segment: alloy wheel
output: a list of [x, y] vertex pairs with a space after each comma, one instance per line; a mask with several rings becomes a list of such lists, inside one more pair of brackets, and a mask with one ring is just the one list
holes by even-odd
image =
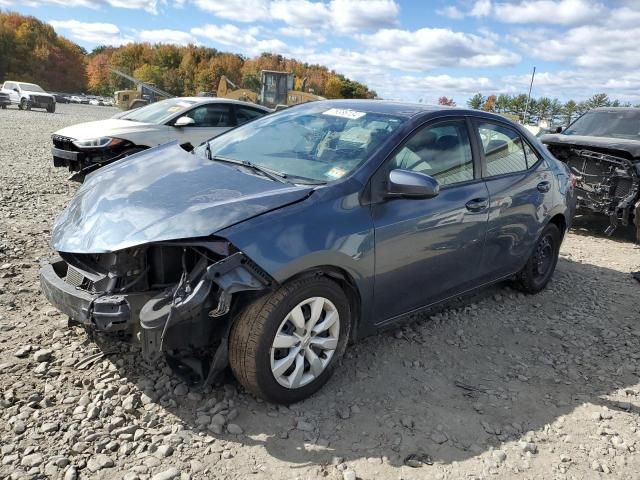
[[329, 364], [338, 346], [339, 341], [340, 321], [338, 310], [331, 301], [323, 297], [312, 297], [301, 302], [288, 313], [278, 328], [270, 350], [271, 371], [276, 381], [281, 385], [290, 389], [296, 389], [304, 386], [316, 379], [323, 373]]

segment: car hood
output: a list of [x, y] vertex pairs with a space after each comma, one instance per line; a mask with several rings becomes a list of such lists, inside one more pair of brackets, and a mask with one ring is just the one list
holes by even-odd
[[264, 213], [307, 198], [313, 188], [281, 183], [241, 171], [231, 165], [211, 161], [185, 151], [175, 142], [142, 152], [102, 168], [88, 177], [68, 206], [57, 219], [52, 230], [51, 247], [56, 251], [74, 253], [105, 253], [154, 242], [209, 236], [222, 229]]
[[613, 150], [620, 152], [625, 152], [636, 158], [640, 158], [640, 141], [625, 139], [621, 139], [605, 137], [569, 135], [561, 134], [548, 134], [540, 137], [540, 141], [547, 145], [555, 145], [572, 146]]
[[110, 118], [110, 119], [83, 123], [64, 128], [54, 134], [75, 139], [88, 139], [100, 137], [121, 137], [131, 133], [137, 133], [153, 131], [159, 131], [166, 127], [162, 125]]
[[22, 94], [26, 94], [36, 96], [38, 96], [53, 97], [53, 95], [45, 92], [34, 91], [26, 90], [22, 89], [21, 92]]

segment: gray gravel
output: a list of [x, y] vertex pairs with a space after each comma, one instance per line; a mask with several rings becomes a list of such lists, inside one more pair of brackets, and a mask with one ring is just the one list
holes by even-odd
[[620, 232], [612, 240], [593, 234], [600, 230], [587, 222], [568, 235], [554, 280], [544, 293], [528, 297], [500, 284], [404, 327], [368, 339], [348, 349], [343, 364], [323, 390], [307, 401], [287, 407], [266, 404], [246, 395], [234, 381], [200, 392], [192, 391], [172, 375], [166, 365], [144, 363], [134, 346], [111, 345], [85, 369], [74, 366], [100, 351], [80, 329], [66, 329], [66, 320], [47, 304], [38, 288], [38, 262], [50, 254], [47, 243], [51, 222], [77, 188], [66, 180], [67, 172], [50, 166], [50, 133], [68, 124], [110, 117], [114, 108], [59, 104], [56, 114], [0, 109], [0, 383], [0, 478], [105, 479], [299, 479], [550, 478], [638, 478], [640, 467], [640, 285], [628, 273], [640, 269], [640, 250]]

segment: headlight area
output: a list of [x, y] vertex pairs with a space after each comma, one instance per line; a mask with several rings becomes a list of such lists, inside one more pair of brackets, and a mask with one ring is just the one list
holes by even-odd
[[97, 332], [125, 340], [139, 340], [145, 360], [154, 360], [163, 352], [176, 372], [186, 375], [191, 383], [212, 381], [227, 364], [226, 338], [230, 324], [229, 315], [234, 295], [254, 292], [269, 288], [274, 282], [272, 278], [245, 255], [223, 239], [206, 239], [201, 241], [157, 243], [111, 253], [97, 254], [75, 254], [60, 252], [60, 258], [43, 265], [40, 274], [42, 290], [51, 303], [68, 316], [71, 324], [82, 325], [92, 334]]
[[55, 167], [68, 167], [69, 171], [74, 172], [78, 172], [83, 171], [87, 173], [92, 170], [102, 165], [122, 158], [130, 149], [136, 146], [129, 141], [114, 137], [100, 137], [85, 139], [76, 139], [55, 134], [52, 137], [53, 144], [52, 151], [53, 161]]
[[76, 140], [72, 142], [75, 146], [81, 149], [103, 148], [110, 147], [116, 147], [121, 144], [126, 143], [126, 141], [118, 138], [110, 137], [99, 137], [90, 139]]

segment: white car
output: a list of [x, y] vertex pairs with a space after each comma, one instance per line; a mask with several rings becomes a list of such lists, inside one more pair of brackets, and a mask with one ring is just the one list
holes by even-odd
[[81, 179], [83, 175], [99, 167], [143, 150], [175, 140], [186, 148], [191, 148], [230, 129], [271, 112], [268, 108], [251, 103], [221, 98], [193, 97], [182, 97], [165, 100], [119, 114], [110, 119], [79, 124], [65, 128], [54, 133], [52, 137], [53, 145], [52, 151], [54, 167], [68, 167], [71, 172], [83, 172], [77, 179]]
[[31, 83], [15, 81], [5, 81], [0, 90], [0, 92], [8, 94], [11, 103], [18, 105], [19, 109], [24, 110], [30, 110], [33, 108], [42, 108], [51, 113], [55, 113], [56, 101], [54, 96], [46, 92], [38, 85]]

